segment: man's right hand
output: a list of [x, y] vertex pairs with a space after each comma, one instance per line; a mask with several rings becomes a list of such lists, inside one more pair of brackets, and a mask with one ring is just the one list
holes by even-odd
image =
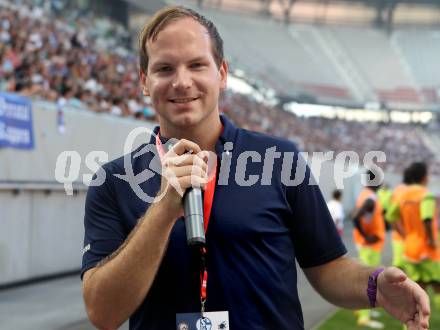
[[175, 219], [183, 215], [183, 211], [182, 198], [187, 188], [194, 187], [198, 187], [205, 189], [207, 181], [209, 151], [202, 151], [196, 143], [185, 139], [180, 139], [169, 151], [165, 153], [161, 160], [162, 162], [162, 172], [161, 187], [158, 196], [163, 196], [162, 201], [171, 212], [175, 215]]

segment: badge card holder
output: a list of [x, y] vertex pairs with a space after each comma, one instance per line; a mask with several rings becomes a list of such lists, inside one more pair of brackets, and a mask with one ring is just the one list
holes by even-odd
[[[228, 311], [205, 312], [205, 304], [207, 296], [206, 287], [207, 289], [207, 280], [208, 274], [205, 262], [207, 251], [205, 245], [200, 248], [201, 254], [201, 292], [201, 312], [197, 313], [176, 313], [176, 330], [229, 330], [229, 316]], [[217, 163], [216, 161], [208, 180], [207, 186], [204, 193], [204, 206], [203, 210], [204, 222], [204, 230], [207, 231], [212, 206], [215, 187], [217, 174]], [[158, 133], [156, 136], [156, 146], [162, 159], [165, 153], [162, 146]]]
[[199, 313], [180, 313], [176, 314], [176, 329], [179, 330], [229, 330], [229, 317], [227, 311], [219, 311], [215, 312], [211, 312]]

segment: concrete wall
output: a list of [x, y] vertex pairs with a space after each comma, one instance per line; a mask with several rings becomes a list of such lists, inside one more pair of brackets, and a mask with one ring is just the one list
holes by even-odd
[[[0, 285], [76, 270], [80, 268], [82, 252], [84, 203], [87, 187], [82, 184], [82, 174], [92, 174], [93, 172], [84, 165], [85, 156], [92, 150], [102, 150], [109, 154], [110, 160], [123, 154], [125, 140], [129, 132], [134, 128], [142, 126], [151, 129], [153, 124], [77, 110], [67, 110], [65, 114], [66, 130], [64, 134], [59, 133], [56, 123], [56, 110], [54, 104], [43, 102], [33, 102], [34, 133], [36, 149], [31, 151], [8, 149], [0, 149]], [[65, 150], [75, 150], [80, 154], [82, 161], [77, 186], [77, 194], [67, 196], [62, 186], [55, 181], [54, 174], [57, 156]], [[147, 139], [147, 135], [143, 134], [136, 140], [134, 147]]]
[[[104, 151], [109, 154], [109, 160], [113, 159], [123, 154], [125, 140], [129, 132], [134, 128], [144, 126], [149, 129], [154, 128], [152, 124], [129, 119], [120, 118], [105, 114], [98, 114], [87, 111], [73, 110], [66, 110], [65, 116], [66, 130], [64, 134], [58, 132], [55, 107], [52, 103], [42, 102], [33, 102], [34, 135], [36, 148], [32, 151], [11, 149], [0, 149], [0, 180], [41, 181], [54, 181], [54, 174], [57, 157], [62, 152], [68, 150], [76, 150], [82, 158], [81, 174], [90, 174], [90, 170], [84, 165], [85, 156], [92, 151]], [[148, 135], [144, 134], [135, 141], [137, 145], [146, 139]]]
[[67, 197], [63, 191], [54, 191], [48, 194], [43, 191], [26, 191], [16, 194], [11, 191], [0, 191], [0, 208], [1, 212], [0, 239], [0, 285], [79, 269], [81, 258], [83, 230], [82, 221], [85, 196], [85, 190], [76, 195]]

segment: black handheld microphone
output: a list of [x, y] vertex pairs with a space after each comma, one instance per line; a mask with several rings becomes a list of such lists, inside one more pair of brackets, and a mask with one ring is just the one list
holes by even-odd
[[198, 245], [202, 245], [206, 242], [204, 229], [203, 208], [203, 201], [201, 188], [196, 188], [192, 187], [187, 189], [183, 197], [184, 211], [185, 225], [186, 229], [187, 243], [190, 246]]
[[[202, 245], [206, 243], [204, 228], [203, 207], [203, 203], [202, 192], [201, 188], [189, 187], [185, 192], [183, 197], [184, 215], [186, 231], [187, 243], [190, 246]], [[174, 143], [168, 143], [168, 150], [173, 147]]]

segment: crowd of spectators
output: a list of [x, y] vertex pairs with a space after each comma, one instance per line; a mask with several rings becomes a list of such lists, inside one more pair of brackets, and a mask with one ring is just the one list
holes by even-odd
[[106, 24], [104, 19], [89, 18], [83, 16], [72, 21], [58, 17], [52, 20], [41, 7], [22, 4], [18, 6], [3, 2], [0, 5], [0, 91], [17, 92], [23, 95], [56, 101], [60, 97], [64, 98], [69, 107], [86, 108], [96, 112], [105, 112], [121, 116], [134, 116], [139, 119], [154, 119], [154, 112], [147, 98], [143, 97], [139, 87], [136, 54], [122, 47], [115, 47], [115, 36], [125, 33], [123, 28], [118, 28], [118, 23]]
[[431, 172], [440, 175], [440, 165], [435, 156], [426, 145], [429, 141], [425, 141], [420, 126], [394, 123], [378, 123], [351, 121], [318, 117], [303, 118], [275, 107], [270, 107], [247, 96], [228, 92], [223, 95], [221, 106], [222, 110], [240, 126], [251, 130], [263, 132], [288, 139], [296, 143], [299, 149], [310, 153], [315, 152], [321, 152], [334, 151], [334, 156], [343, 151], [354, 151], [358, 154], [361, 161], [368, 151], [384, 151], [387, 159], [383, 166], [386, 170], [396, 173], [402, 173], [405, 166], [414, 161], [421, 160], [428, 162], [431, 166]]
[[[130, 116], [144, 120], [155, 120], [155, 113], [148, 98], [143, 96], [139, 87], [137, 59], [134, 51], [117, 46], [118, 41], [126, 37], [124, 29], [117, 24], [93, 17], [81, 15], [70, 20], [62, 16], [55, 19], [41, 7], [26, 5], [24, 0], [19, 6], [0, 0], [0, 91], [15, 92], [31, 97], [54, 101], [75, 108], [107, 113], [119, 116]], [[342, 151], [351, 150], [357, 152], [361, 160], [365, 153], [372, 150], [381, 150], [387, 154], [386, 170], [400, 172], [405, 165], [415, 160], [424, 160], [430, 162], [434, 173], [440, 174], [440, 166], [414, 125], [369, 123], [320, 118], [300, 118], [275, 107], [268, 106], [247, 96], [228, 91], [223, 94], [220, 108], [241, 127], [286, 138], [296, 143], [300, 149], [309, 152], [322, 151], [333, 151], [337, 154]]]

